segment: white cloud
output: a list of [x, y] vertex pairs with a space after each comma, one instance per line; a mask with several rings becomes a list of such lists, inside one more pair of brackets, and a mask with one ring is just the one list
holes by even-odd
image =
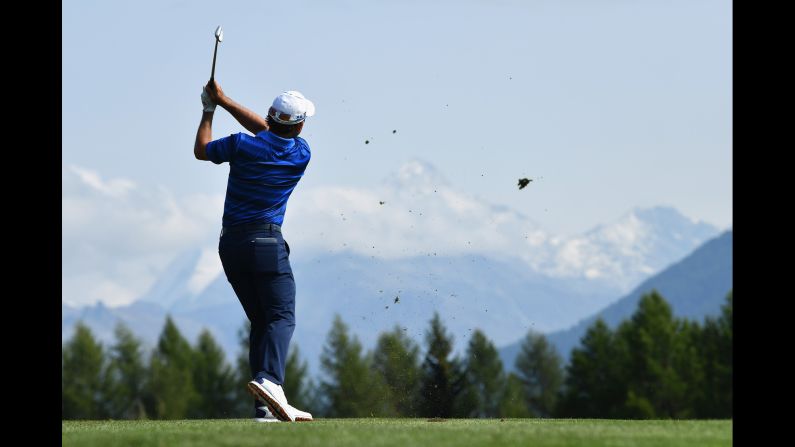
[[62, 300], [76, 305], [92, 303], [100, 300], [109, 305], [119, 305], [128, 303], [144, 293], [167, 263], [180, 252], [195, 244], [206, 245], [217, 232], [223, 208], [223, 195], [200, 195], [178, 198], [164, 187], [142, 187], [127, 179], [103, 179], [99, 173], [80, 166], [69, 166], [62, 169], [62, 267], [63, 281]]
[[488, 254], [523, 258], [529, 261], [534, 257], [534, 249], [542, 246], [547, 239], [546, 234], [531, 220], [511, 210], [493, 206], [483, 200], [455, 191], [428, 164], [415, 161], [403, 165], [394, 177], [388, 179], [382, 185], [368, 189], [340, 187], [320, 187], [297, 191], [290, 202], [285, 220], [284, 235], [295, 249], [336, 251], [346, 250], [382, 258], [396, 258], [437, 253], [437, 255]]
[[[633, 211], [610, 225], [600, 226], [585, 235], [566, 239], [549, 234], [524, 215], [456, 190], [429, 164], [415, 160], [403, 165], [380, 185], [366, 188], [327, 186], [297, 189], [289, 201], [283, 230], [294, 256], [309, 257], [323, 252], [348, 251], [378, 258], [397, 258], [428, 255], [453, 256], [472, 254], [522, 259], [531, 270], [552, 276], [597, 279], [625, 289], [693, 249], [700, 241], [687, 241], [665, 234], [667, 228], [690, 232], [686, 226], [676, 227], [680, 215], [671, 209], [643, 211], [640, 217]], [[108, 305], [123, 305], [144, 294], [170, 261], [190, 247], [204, 250], [187, 285], [190, 293], [198, 293], [223, 271], [217, 255], [218, 230], [223, 210], [224, 194], [176, 197], [164, 187], [145, 187], [125, 179], [103, 179], [100, 174], [83, 167], [71, 166], [63, 169], [63, 301], [76, 305], [102, 301]], [[698, 232], [701, 242], [708, 236]]]
[[[688, 219], [672, 209], [662, 207], [630, 212], [608, 225], [601, 225], [581, 236], [562, 238], [548, 233], [527, 217], [510, 209], [493, 205], [481, 198], [463, 193], [453, 187], [429, 164], [416, 160], [405, 164], [379, 186], [367, 189], [323, 187], [297, 191], [286, 216], [285, 235], [298, 250], [350, 251], [382, 258], [396, 258], [432, 254], [451, 256], [466, 254], [481, 254], [522, 259], [531, 269], [550, 276], [597, 279], [627, 290], [644, 278], [683, 256], [715, 232], [692, 227]], [[672, 236], [677, 228], [697, 236], [688, 241]]]
[[125, 195], [135, 187], [135, 183], [127, 179], [111, 179], [110, 181], [104, 182], [96, 172], [73, 165], [68, 168], [77, 175], [84, 184], [105, 195], [112, 197], [120, 197]]

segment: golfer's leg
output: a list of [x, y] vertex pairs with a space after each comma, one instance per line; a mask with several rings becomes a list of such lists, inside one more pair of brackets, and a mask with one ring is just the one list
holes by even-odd
[[261, 287], [260, 293], [262, 309], [266, 321], [263, 351], [263, 359], [262, 370], [257, 377], [264, 377], [277, 384], [283, 384], [289, 345], [295, 326], [295, 284], [292, 272], [271, 275], [269, 280], [257, 284]]
[[[265, 331], [266, 325], [264, 316], [259, 305], [259, 298], [255, 284], [256, 276], [250, 272], [231, 272], [227, 271], [227, 277], [235, 292], [250, 322], [249, 345], [249, 358], [250, 378], [254, 379], [262, 368], [264, 354], [263, 349], [265, 337]], [[257, 413], [257, 409], [263, 405], [256, 397], [253, 401], [255, 417]]]
[[266, 338], [266, 321], [264, 317], [261, 317], [251, 324], [250, 338], [249, 362], [252, 379], [256, 378], [258, 373], [261, 371], [264, 361]]
[[[255, 284], [255, 277], [252, 273], [241, 268], [241, 261], [235, 257], [240, 257], [240, 253], [221, 244], [219, 251], [225, 274], [235, 293], [250, 323], [249, 344], [249, 358], [250, 378], [254, 378], [261, 367], [263, 354], [260, 341], [264, 336], [265, 319], [261, 312], [261, 308], [259, 304], [259, 298]], [[258, 410], [256, 409], [262, 405], [255, 397], [253, 401], [255, 418]]]

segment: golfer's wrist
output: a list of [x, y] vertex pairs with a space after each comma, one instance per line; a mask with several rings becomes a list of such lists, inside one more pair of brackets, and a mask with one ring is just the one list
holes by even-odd
[[227, 110], [232, 103], [232, 102], [228, 97], [224, 96], [223, 97], [219, 97], [217, 103], [216, 101], [216, 105], [221, 107]]

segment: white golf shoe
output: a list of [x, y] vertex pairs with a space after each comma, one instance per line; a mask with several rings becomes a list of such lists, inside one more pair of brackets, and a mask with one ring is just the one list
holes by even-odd
[[306, 412], [295, 408], [288, 404], [288, 406], [292, 412], [294, 416], [296, 422], [314, 421], [312, 416], [311, 413]]
[[295, 422], [295, 416], [292, 408], [288, 403], [281, 386], [263, 378], [259, 378], [251, 381], [247, 385], [250, 393], [268, 406], [274, 416], [281, 421], [288, 422]]

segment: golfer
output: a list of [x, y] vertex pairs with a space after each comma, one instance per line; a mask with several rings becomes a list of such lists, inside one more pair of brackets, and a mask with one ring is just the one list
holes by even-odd
[[[307, 142], [298, 136], [302, 130], [306, 117], [314, 115], [314, 104], [297, 91], [286, 91], [275, 98], [265, 119], [227, 97], [214, 79], [203, 88], [202, 99], [204, 109], [195, 140], [194, 153], [197, 159], [211, 161], [216, 164], [228, 162], [230, 167], [224, 207], [223, 223], [219, 244], [219, 252], [224, 271], [251, 323], [249, 359], [252, 379], [247, 388], [261, 403], [255, 402], [255, 421], [312, 421], [312, 414], [290, 407], [282, 388], [289, 345], [295, 326], [295, 283], [289, 260], [290, 249], [283, 237], [281, 229], [288, 199], [304, 173], [311, 155]], [[216, 104], [225, 109], [247, 130], [253, 134], [237, 133], [216, 140], [212, 140], [212, 121]]]

